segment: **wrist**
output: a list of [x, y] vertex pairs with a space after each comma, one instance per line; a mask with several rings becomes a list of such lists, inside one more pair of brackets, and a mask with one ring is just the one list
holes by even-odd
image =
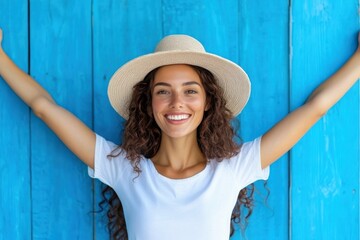
[[0, 45], [0, 76], [2, 76], [3, 66], [6, 65], [6, 54]]

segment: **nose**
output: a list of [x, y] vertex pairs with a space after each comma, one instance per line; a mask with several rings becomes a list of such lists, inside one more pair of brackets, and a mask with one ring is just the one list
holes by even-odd
[[171, 97], [170, 106], [170, 108], [178, 109], [183, 107], [183, 103], [181, 95], [177, 93], [173, 93]]

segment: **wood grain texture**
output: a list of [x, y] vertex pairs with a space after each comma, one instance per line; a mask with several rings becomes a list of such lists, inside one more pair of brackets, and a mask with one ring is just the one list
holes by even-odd
[[[76, 115], [91, 128], [92, 122], [92, 91], [91, 48], [91, 1], [65, 1], [35, 0], [31, 1], [30, 12], [31, 74], [36, 79], [47, 89], [58, 103]], [[40, 120], [33, 116], [31, 120], [32, 166], [33, 239], [93, 239], [92, 213], [93, 208], [92, 191], [92, 181], [87, 175], [86, 166], [77, 159]]]
[[[292, 239], [322, 239], [359, 239], [359, 98], [359, 85], [357, 85], [314, 126], [310, 131], [293, 149], [291, 155], [291, 233]], [[359, 24], [358, 9], [358, 1], [316, 1], [292, 1], [292, 54], [291, 105], [292, 109], [300, 105], [317, 85], [332, 74], [352, 53], [355, 49], [355, 42]]]
[[237, 50], [238, 45], [237, 38], [238, 16], [237, 12], [238, 2], [234, 0], [227, 1], [205, 0], [192, 1], [190, 0], [183, 0], [179, 1], [173, 0], [168, 0], [163, 2], [163, 27], [164, 35], [175, 34], [187, 34], [196, 38], [205, 46], [206, 51], [220, 55], [233, 61], [237, 60]]
[[[0, 240], [12, 239], [17, 240], [31, 238], [31, 191], [30, 152], [29, 110], [23, 102], [8, 88], [4, 82], [0, 78]], [[28, 33], [27, 10], [27, 1], [21, 0], [16, 0], [12, 1], [0, 1], [0, 25], [3, 29], [4, 33], [3, 48], [12, 58], [20, 68], [27, 72], [28, 70]]]
[[[145, 54], [153, 52], [156, 44], [162, 37], [161, 0], [131, 1], [99, 0], [95, 0], [93, 10], [94, 14], [93, 35], [94, 43], [93, 47], [94, 61], [93, 69], [94, 73], [94, 128], [97, 133], [116, 143], [121, 143], [122, 128], [123, 119], [111, 108], [107, 95], [107, 89], [108, 83], [112, 75], [121, 65], [135, 57]], [[102, 212], [96, 218], [96, 239], [108, 239], [105, 227], [107, 219]], [[98, 204], [102, 199], [100, 193], [103, 186], [96, 180], [95, 189], [95, 209], [98, 209]]]
[[[25, 0], [0, 1], [0, 26], [5, 32], [4, 49], [24, 71], [29, 71], [52, 94], [58, 103], [71, 111], [99, 134], [112, 141], [121, 143], [122, 120], [110, 106], [107, 95], [107, 87], [109, 80], [118, 67], [135, 57], [152, 52], [157, 42], [165, 35], [179, 33], [192, 35], [203, 43], [208, 52], [218, 54], [240, 64], [249, 75], [252, 82], [252, 93], [249, 103], [239, 118], [241, 122], [241, 135], [245, 141], [251, 140], [261, 135], [293, 109], [301, 105], [313, 89], [337, 69], [352, 53], [356, 46], [356, 33], [359, 27], [358, 0], [339, 1], [333, 0], [276, 1], [242, 0], [219, 1], [215, 0], [85, 0], [77, 1]], [[268, 201], [264, 203], [265, 190], [262, 181], [256, 184], [259, 193], [256, 198], [256, 205], [246, 232], [247, 239], [359, 239], [359, 187], [360, 87], [358, 82], [350, 91], [291, 151], [272, 166], [268, 186], [271, 192]], [[0, 239], [109, 239], [105, 224], [107, 220], [103, 214], [95, 214], [90, 211], [99, 209], [101, 185], [98, 181], [92, 181], [87, 175], [86, 167], [71, 153], [41, 121], [29, 113], [29, 109], [11, 91], [4, 82], [0, 80]], [[232, 239], [245, 239], [238, 230]], [[28, 9], [31, 15], [28, 23]]]
[[[289, 107], [289, 96], [288, 92], [289, 82], [289, 70], [288, 61], [289, 57], [288, 28], [289, 22], [288, 1], [270, 1], [265, 4], [261, 1], [250, 1], [240, 1], [239, 10], [239, 25], [238, 29], [239, 41], [239, 62], [248, 74], [252, 83], [251, 98], [240, 117], [241, 123], [241, 135], [246, 141], [251, 140], [262, 135], [277, 122], [287, 115]], [[260, 194], [256, 194], [256, 200], [253, 214], [250, 218], [247, 233], [248, 239], [287, 239], [289, 230], [288, 223], [288, 154], [271, 166], [270, 175], [267, 186], [271, 192], [266, 202], [267, 192], [262, 181], [255, 184]]]

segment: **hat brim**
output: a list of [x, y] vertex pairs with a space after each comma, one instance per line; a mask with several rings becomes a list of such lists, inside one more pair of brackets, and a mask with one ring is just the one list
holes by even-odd
[[110, 80], [108, 87], [108, 96], [112, 106], [123, 118], [128, 119], [129, 114], [128, 109], [132, 94], [134, 85], [143, 80], [148, 73], [154, 69], [165, 65], [182, 64], [193, 65], [202, 67], [210, 71], [215, 77], [217, 82], [224, 92], [224, 97], [227, 101], [226, 106], [232, 113], [234, 117], [239, 114], [247, 103], [250, 95], [251, 85], [248, 76], [242, 68], [236, 64], [226, 59], [213, 54], [189, 51], [167, 51], [148, 54], [134, 59], [125, 64], [116, 71]]

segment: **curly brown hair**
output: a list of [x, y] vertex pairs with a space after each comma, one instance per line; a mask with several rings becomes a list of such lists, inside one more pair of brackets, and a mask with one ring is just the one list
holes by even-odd
[[[226, 101], [223, 96], [223, 89], [217, 84], [216, 79], [211, 72], [201, 67], [189, 65], [196, 71], [200, 78], [206, 93], [206, 99], [209, 109], [205, 113], [202, 121], [197, 129], [197, 137], [199, 146], [207, 159], [213, 159], [219, 161], [230, 158], [239, 153], [241, 140], [236, 133], [239, 125], [237, 120], [226, 106]], [[134, 86], [132, 97], [129, 107], [129, 117], [125, 124], [123, 136], [123, 143], [108, 156], [115, 157], [123, 151], [126, 155], [127, 159], [132, 163], [134, 170], [137, 174], [142, 173], [139, 164], [141, 157], [152, 158], [157, 152], [160, 146], [161, 136], [161, 131], [152, 115], [151, 103], [152, 99], [151, 93], [153, 81], [157, 71], [159, 68], [152, 71], [141, 81]], [[103, 199], [99, 204], [102, 210], [103, 206], [107, 206], [108, 228], [113, 239], [128, 239], [125, 220], [122, 205], [120, 200], [113, 189], [106, 185], [102, 192]], [[239, 192], [238, 198], [231, 217], [231, 236], [234, 232], [234, 223], [239, 223], [242, 229], [247, 225], [248, 219], [252, 212], [253, 204], [254, 185], [252, 184]], [[247, 213], [245, 216], [240, 215], [244, 207]]]

